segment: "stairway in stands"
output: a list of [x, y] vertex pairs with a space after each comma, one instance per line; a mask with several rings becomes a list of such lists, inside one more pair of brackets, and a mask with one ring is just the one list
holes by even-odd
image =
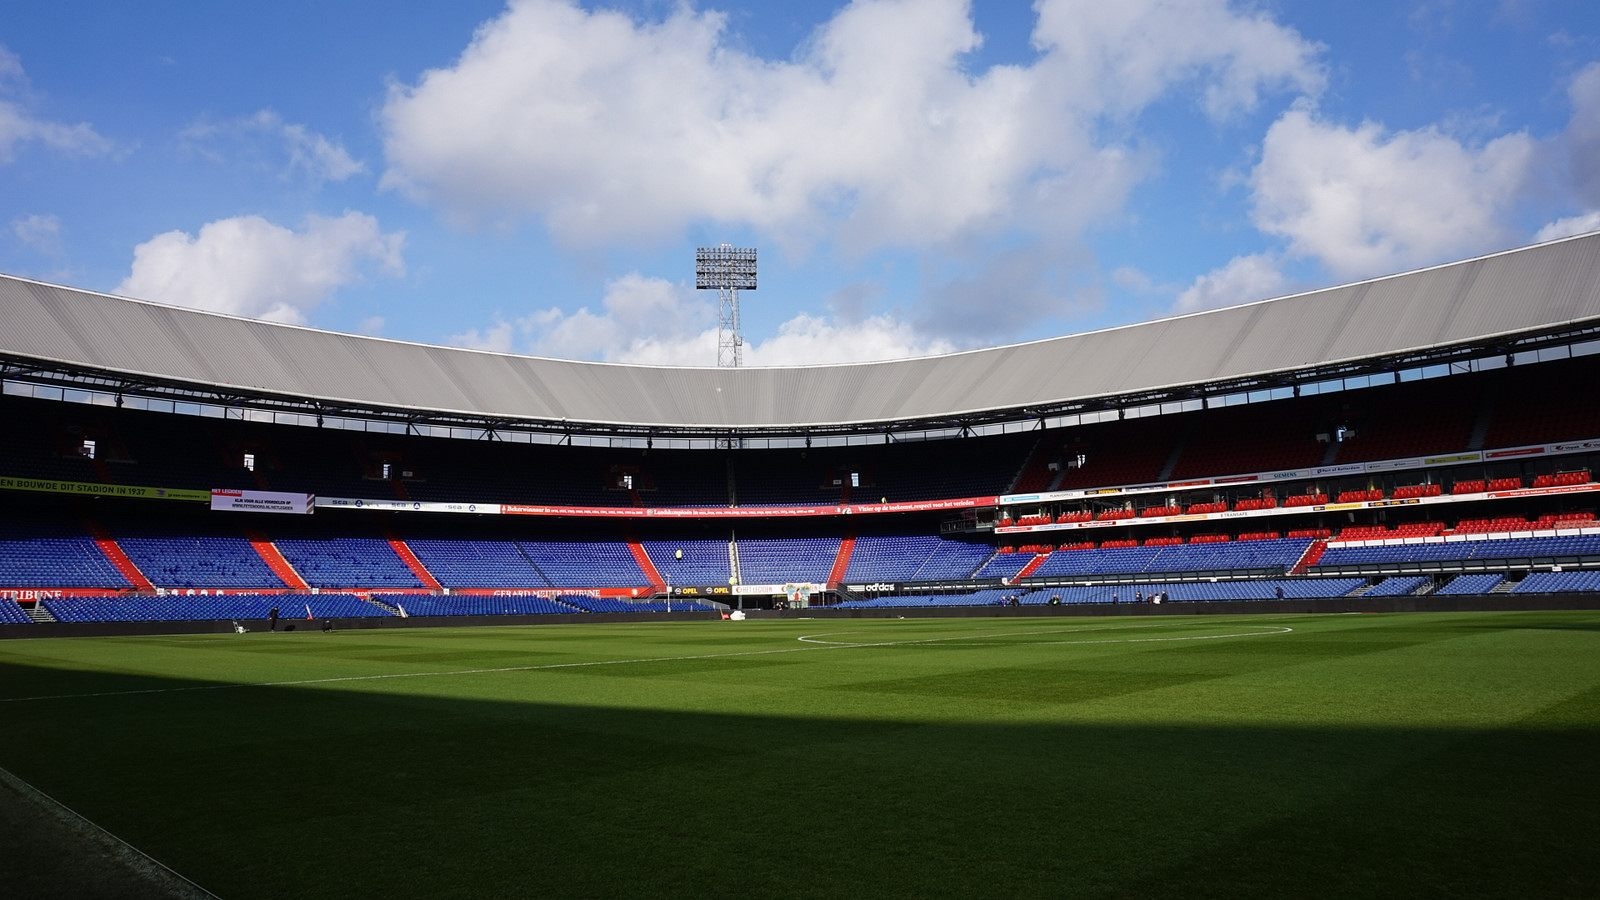
[[389, 534], [385, 536], [394, 553], [399, 557], [426, 588], [436, 591], [441, 590], [442, 586], [403, 540], [393, 534]]
[[301, 592], [308, 592], [310, 587], [271, 541], [258, 531], [247, 531], [246, 536], [253, 548], [263, 561], [286, 586]]
[[95, 544], [105, 557], [134, 588], [141, 591], [153, 591], [155, 587], [130, 559], [111, 535], [96, 522], [86, 521], [86, 526]]
[[847, 532], [842, 539], [828, 578], [828, 584], [838, 584], [844, 581], [849, 565], [856, 539], [854, 532]]
[[1038, 554], [1023, 567], [1012, 580], [1014, 582], [1029, 576], [1035, 572], [1044, 562], [1050, 555], [1049, 551]]
[[662, 592], [667, 586], [665, 580], [641, 543], [638, 539], [629, 537], [628, 544], [629, 550], [653, 590]]
[[1318, 562], [1327, 550], [1327, 539], [1318, 539], [1313, 542], [1298, 561], [1290, 568], [1289, 574], [1296, 575], [1301, 575]]
[[43, 606], [42, 602], [36, 602], [33, 606], [24, 610], [34, 623], [43, 624], [57, 622], [58, 620], [48, 609]]

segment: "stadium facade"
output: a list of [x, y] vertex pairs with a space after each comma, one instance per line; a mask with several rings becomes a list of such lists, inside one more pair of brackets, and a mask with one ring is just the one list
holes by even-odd
[[247, 618], [292, 593], [310, 614], [350, 618], [399, 616], [402, 606], [440, 615], [648, 612], [668, 604], [820, 603], [859, 608], [1103, 603], [1157, 595], [1185, 601], [1580, 594], [1600, 588], [1600, 536], [1593, 517], [1591, 465], [1599, 455], [1600, 233], [1289, 297], [1050, 340], [929, 358], [845, 365], [752, 369], [670, 368], [564, 361], [430, 346], [259, 322], [0, 276], [2, 405], [18, 436], [0, 457], [0, 588], [17, 627], [55, 620]]

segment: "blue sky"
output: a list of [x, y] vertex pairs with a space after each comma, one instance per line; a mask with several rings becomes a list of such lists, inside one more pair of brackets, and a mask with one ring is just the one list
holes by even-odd
[[747, 364], [784, 365], [920, 355], [1066, 334], [1340, 283], [1600, 228], [1600, 4], [1579, 0], [1432, 0], [1332, 3], [1165, 0], [994, 2], [863, 0], [854, 3], [476, 2], [406, 4], [285, 0], [269, 4], [10, 4], [0, 24], [0, 271], [58, 283], [352, 333], [570, 358], [709, 366], [716, 361], [715, 296], [693, 291], [693, 248], [722, 241], [761, 249], [761, 289], [742, 296]]

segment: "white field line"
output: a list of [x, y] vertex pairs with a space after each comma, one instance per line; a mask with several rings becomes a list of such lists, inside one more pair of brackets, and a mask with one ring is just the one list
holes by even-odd
[[[1004, 632], [936, 638], [856, 642], [824, 642], [818, 638], [850, 632], [831, 632], [798, 637], [806, 646], [758, 650], [657, 657], [647, 657], [434, 671], [359, 675], [263, 682], [235, 682], [201, 685], [2, 698], [0, 704], [44, 701], [274, 687], [288, 687], [417, 678], [453, 677], [663, 662], [687, 661], [820, 651], [923, 644], [1012, 635], [1069, 633], [1097, 630], [1089, 627]], [[1074, 641], [1034, 642], [1055, 644], [1088, 643], [1123, 643], [1244, 637], [1288, 633], [1294, 630], [1285, 626], [1258, 626], [1276, 628], [1280, 630], [1219, 635], [1137, 639], [1133, 638]], [[1136, 628], [1193, 626], [1203, 623], [1185, 622], [1110, 626], [1104, 628]]]
[[217, 895], [201, 886], [8, 770], [0, 766], [0, 786], [23, 798], [30, 800], [44, 812], [57, 820], [69, 831], [86, 841], [99, 846], [106, 854], [133, 872], [146, 883], [145, 887], [157, 887], [167, 896], [178, 898], [206, 898], [217, 900]]
[[1188, 636], [1153, 638], [1111, 638], [1090, 640], [1036, 641], [1017, 642], [1005, 641], [980, 641], [984, 638], [1072, 633], [1143, 628], [1203, 627], [1223, 623], [1187, 621], [1175, 622], [1106, 625], [1065, 628], [1001, 631], [979, 634], [879, 642], [827, 641], [820, 638], [857, 633], [849, 631], [827, 632], [796, 638], [801, 641], [815, 644], [844, 647], [857, 646], [882, 646], [888, 644], [915, 644], [968, 642], [955, 645], [962, 646], [1054, 645], [1073, 644], [1156, 642], [1258, 636], [1291, 633], [1294, 629], [1287, 626], [1253, 625], [1246, 628], [1267, 629], [1216, 635]]

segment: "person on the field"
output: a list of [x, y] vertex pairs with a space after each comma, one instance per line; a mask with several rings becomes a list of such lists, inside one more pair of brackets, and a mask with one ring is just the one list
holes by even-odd
[[270, 608], [268, 615], [269, 623], [269, 630], [275, 632], [280, 615], [279, 607], [275, 605]]

